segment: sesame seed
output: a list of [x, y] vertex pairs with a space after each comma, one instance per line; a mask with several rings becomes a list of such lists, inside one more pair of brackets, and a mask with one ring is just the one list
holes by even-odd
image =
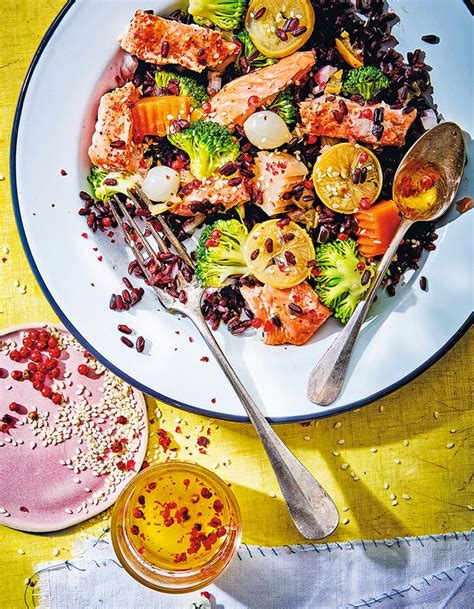
[[405, 500], [410, 500], [411, 498], [411, 496], [407, 494], [402, 494], [402, 498]]
[[337, 457], [341, 454], [340, 453], [336, 451], [332, 451], [332, 455], [336, 457]]
[[336, 429], [341, 427], [342, 423], [338, 421], [336, 423], [335, 421], [334, 428]]
[[348, 469], [349, 468], [349, 464], [345, 463], [341, 464], [341, 469], [344, 470]]
[[370, 449], [372, 453], [375, 453], [379, 450], [375, 447], [373, 447]]
[[17, 551], [19, 555], [24, 555], [27, 553], [22, 549], [18, 549]]
[[384, 489], [387, 490], [389, 489], [389, 483], [385, 482], [384, 485]]
[[451, 442], [452, 443], [448, 443], [446, 446], [447, 449], [450, 449], [454, 447], [455, 445], [455, 443]]
[[390, 499], [394, 500], [395, 498], [396, 500], [396, 495], [393, 493], [390, 494]]
[[396, 499], [392, 501], [392, 506], [394, 506], [398, 505], [398, 501]]
[[306, 435], [306, 436], [303, 437], [304, 440], [307, 441], [311, 440], [311, 437]]
[[346, 444], [345, 443], [345, 440], [343, 439], [339, 439], [337, 442], [337, 444], [342, 445]]

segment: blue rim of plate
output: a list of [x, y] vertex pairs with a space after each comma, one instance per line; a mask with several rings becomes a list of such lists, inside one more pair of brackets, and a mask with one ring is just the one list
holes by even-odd
[[[198, 415], [236, 422], [249, 423], [248, 417], [224, 414], [183, 403], [168, 396], [163, 395], [156, 391], [138, 382], [106, 359], [85, 339], [79, 331], [69, 320], [57, 303], [45, 283], [33, 257], [22, 221], [18, 196], [16, 173], [16, 154], [18, 133], [24, 101], [29, 84], [36, 66], [46, 46], [57, 28], [71, 7], [75, 4], [75, 0], [68, 0], [52, 23], [41, 41], [29, 67], [21, 89], [15, 113], [13, 125], [10, 152], [10, 168], [11, 190], [15, 217], [23, 248], [33, 273], [49, 303], [62, 322], [81, 344], [109, 369], [115, 374], [139, 390], [164, 402]], [[466, 332], [474, 321], [473, 312], [450, 339], [435, 353], [416, 369], [395, 383], [361, 400], [340, 407], [337, 411], [310, 413], [293, 417], [266, 417], [272, 423], [289, 423], [306, 421], [334, 416], [369, 404], [399, 389], [423, 373], [451, 349]]]

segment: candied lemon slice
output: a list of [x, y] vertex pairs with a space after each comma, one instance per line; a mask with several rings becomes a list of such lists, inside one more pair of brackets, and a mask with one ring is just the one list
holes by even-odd
[[286, 3], [276, 0], [253, 0], [250, 5], [245, 18], [245, 28], [248, 32], [253, 43], [258, 50], [268, 57], [281, 58], [289, 55], [304, 45], [311, 35], [314, 28], [315, 18], [314, 10], [309, 0], [290, 0]]
[[307, 263], [315, 258], [315, 251], [311, 238], [305, 230], [292, 221], [274, 219], [256, 225], [249, 234], [244, 249], [244, 257], [253, 275], [262, 282], [276, 288], [290, 288], [304, 281], [308, 276], [311, 270]]
[[334, 211], [347, 214], [355, 213], [360, 209], [368, 208], [378, 197], [381, 191], [383, 179], [381, 167], [377, 157], [368, 149], [359, 145], [345, 142], [332, 146], [324, 151], [316, 161], [313, 171], [313, 181], [317, 195], [325, 205]]
[[336, 44], [336, 48], [343, 60], [347, 63], [353, 68], [359, 68], [363, 66], [363, 58], [360, 52], [354, 49], [351, 43], [348, 32], [343, 31], [341, 37], [336, 39], [335, 44]]

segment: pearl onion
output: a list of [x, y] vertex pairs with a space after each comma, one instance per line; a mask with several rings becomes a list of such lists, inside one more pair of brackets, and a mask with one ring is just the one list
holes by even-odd
[[252, 114], [245, 122], [243, 126], [246, 135], [251, 143], [261, 149], [274, 149], [288, 142], [291, 138], [290, 132], [284, 120], [277, 114], [271, 111], [260, 111]]
[[178, 190], [180, 184], [179, 175], [174, 169], [166, 166], [155, 166], [150, 169], [142, 184], [142, 189], [152, 202], [160, 202], [169, 200]]

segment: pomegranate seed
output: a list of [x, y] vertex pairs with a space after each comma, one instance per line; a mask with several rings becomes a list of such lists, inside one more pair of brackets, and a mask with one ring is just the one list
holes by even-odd
[[[373, 114], [371, 109], [367, 108], [360, 113], [361, 118], [372, 119]], [[360, 153], [367, 156], [365, 152], [364, 153]], [[361, 161], [364, 162], [366, 161]]]
[[130, 532], [134, 535], [138, 535], [139, 531], [139, 527], [136, 525], [132, 525], [130, 529]]
[[23, 345], [29, 348], [33, 347], [34, 345], [34, 341], [30, 338], [27, 337], [23, 339]]
[[359, 205], [362, 209], [369, 209], [371, 206], [369, 199], [364, 197], [365, 198], [361, 198]]
[[207, 239], [205, 243], [205, 245], [207, 248], [212, 247], [216, 247], [218, 244], [218, 242], [214, 239]]
[[122, 297], [123, 296], [117, 295], [116, 298], [116, 308], [120, 311], [124, 309], [124, 303]]
[[262, 323], [262, 320], [258, 318], [254, 318], [251, 322], [251, 326], [255, 328], [257, 328], [261, 327]]
[[30, 353], [30, 351], [28, 348], [24, 347], [22, 347], [19, 352], [20, 356], [25, 359], [29, 357]]
[[51, 397], [52, 402], [57, 405], [61, 404], [63, 399], [63, 396], [59, 393], [53, 393]]
[[144, 349], [145, 345], [145, 339], [141, 336], [139, 336], [136, 341], [136, 348], [137, 352], [142, 353]]
[[43, 397], [47, 398], [51, 397], [52, 393], [52, 391], [50, 387], [49, 387], [46, 386], [41, 389], [41, 393]]
[[132, 303], [131, 302], [131, 296], [129, 291], [125, 289], [122, 292], [122, 297], [124, 302], [128, 304]]
[[125, 416], [121, 415], [119, 417], [118, 415], [116, 422], [119, 424], [125, 424], [129, 421], [128, 420]]
[[357, 264], [357, 269], [360, 270], [364, 270], [365, 268], [365, 263], [361, 261]]
[[421, 186], [425, 189], [426, 189], [430, 188], [433, 184], [433, 179], [429, 176], [424, 176], [421, 181]]
[[273, 323], [269, 320], [267, 320], [264, 325], [263, 330], [266, 334], [267, 333], [271, 332], [274, 328]]
[[202, 110], [207, 114], [211, 112], [212, 107], [209, 101], [205, 101], [202, 105]]
[[108, 228], [112, 226], [112, 219], [109, 217], [103, 217], [101, 221], [103, 227]]
[[207, 487], [203, 487], [201, 490], [201, 496], [206, 499], [211, 497], [213, 495]]
[[258, 96], [254, 95], [253, 95], [248, 98], [248, 102], [247, 102], [249, 106], [258, 106], [260, 102], [260, 98]]
[[35, 329], [33, 329], [29, 331], [28, 336], [30, 338], [33, 340], [37, 339], [39, 334], [39, 331]]
[[29, 362], [27, 365], [28, 370], [30, 370], [32, 372], [36, 372], [37, 368], [37, 364], [33, 362]]
[[60, 370], [59, 368], [55, 368], [49, 372], [49, 374], [50, 378], [55, 379], [59, 378], [60, 374]]
[[77, 369], [79, 373], [80, 374], [86, 376], [89, 372], [89, 366], [88, 366], [85, 364], [80, 364]]
[[41, 351], [35, 350], [30, 355], [30, 359], [34, 362], [38, 363], [42, 361], [42, 356], [40, 352]]
[[55, 358], [59, 358], [61, 354], [61, 349], [60, 351], [59, 347], [54, 347], [49, 352], [51, 356]]
[[304, 183], [304, 187], [309, 190], [313, 189], [313, 182], [310, 180], [305, 180]]
[[133, 342], [125, 336], [121, 336], [120, 339], [123, 344], [130, 348], [134, 347], [133, 346]]
[[11, 372], [11, 376], [14, 380], [19, 381], [23, 381], [23, 375], [21, 371], [19, 370], [15, 370]]
[[340, 240], [344, 241], [348, 239], [348, 235], [346, 233], [342, 233], [342, 232], [338, 234], [337, 238]]
[[119, 331], [125, 334], [131, 334], [133, 330], [129, 327], [128, 326], [123, 324], [120, 324], [117, 326]]
[[19, 403], [13, 402], [9, 404], [9, 410], [13, 412], [18, 412], [18, 411], [20, 407]]
[[48, 347], [52, 348], [57, 346], [58, 344], [58, 342], [56, 338], [54, 337], [50, 337], [47, 342]]
[[41, 351], [46, 349], [47, 344], [46, 341], [40, 340], [38, 340], [38, 342], [36, 344], [37, 349]]

